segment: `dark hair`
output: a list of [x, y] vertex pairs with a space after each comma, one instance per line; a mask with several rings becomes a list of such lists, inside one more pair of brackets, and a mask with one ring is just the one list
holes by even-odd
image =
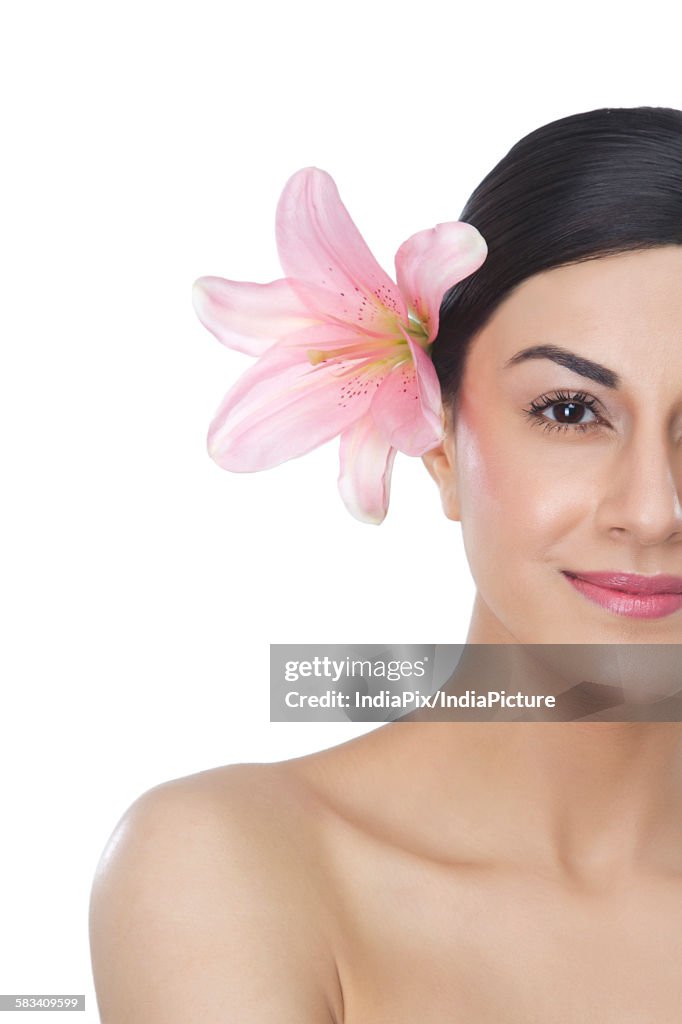
[[439, 332], [431, 352], [443, 394], [444, 407], [455, 414], [469, 342], [513, 288], [532, 275], [551, 268], [623, 252], [682, 243], [682, 111], [660, 107], [600, 109], [563, 118], [535, 130], [517, 142], [474, 191], [458, 219], [476, 226], [488, 244], [488, 257], [479, 270], [445, 294], [441, 307]]

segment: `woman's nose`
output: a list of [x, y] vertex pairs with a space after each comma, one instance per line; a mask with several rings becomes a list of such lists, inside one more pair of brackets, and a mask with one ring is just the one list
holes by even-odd
[[682, 446], [649, 431], [648, 437], [643, 431], [623, 446], [616, 456], [616, 464], [610, 466], [600, 506], [600, 526], [609, 530], [613, 537], [629, 538], [643, 546], [678, 542], [682, 545]]

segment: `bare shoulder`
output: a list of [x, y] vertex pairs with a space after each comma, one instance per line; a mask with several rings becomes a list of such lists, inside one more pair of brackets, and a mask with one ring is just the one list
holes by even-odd
[[173, 1023], [192, 1019], [205, 1024], [232, 1019], [247, 1019], [259, 1024], [271, 1022], [313, 1024], [339, 1019], [336, 972], [327, 932], [327, 883], [319, 854], [319, 795], [288, 762], [274, 765], [237, 765], [201, 773], [157, 786], [137, 799], [117, 825], [98, 866], [91, 897], [91, 942], [96, 986], [103, 1024]]

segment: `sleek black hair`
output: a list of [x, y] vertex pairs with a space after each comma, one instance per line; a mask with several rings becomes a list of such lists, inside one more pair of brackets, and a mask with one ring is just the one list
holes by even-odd
[[474, 191], [458, 219], [476, 226], [488, 244], [488, 256], [480, 269], [447, 292], [441, 305], [439, 333], [430, 351], [443, 393], [444, 407], [455, 414], [469, 342], [513, 289], [533, 274], [556, 267], [624, 252], [682, 243], [682, 111], [663, 107], [603, 108], [566, 117], [536, 129], [516, 143]]

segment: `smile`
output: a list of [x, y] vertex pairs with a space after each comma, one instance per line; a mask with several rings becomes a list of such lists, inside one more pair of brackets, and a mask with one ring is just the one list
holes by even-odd
[[644, 619], [662, 618], [682, 609], [682, 576], [643, 576], [616, 572], [594, 573], [575, 573], [564, 570], [563, 574], [571, 585], [588, 600], [615, 614]]

